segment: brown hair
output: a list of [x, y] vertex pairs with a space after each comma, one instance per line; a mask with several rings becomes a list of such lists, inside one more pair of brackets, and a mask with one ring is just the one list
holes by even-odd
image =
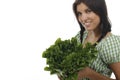
[[107, 9], [105, 0], [75, 0], [75, 2], [73, 4], [73, 10], [77, 20], [79, 24], [81, 29], [80, 34], [81, 34], [80, 39], [82, 43], [83, 36], [83, 32], [84, 34], [85, 29], [82, 25], [78, 20], [77, 13], [77, 5], [78, 5], [82, 3], [83, 3], [88, 7], [95, 13], [100, 17], [100, 27], [102, 34], [100, 38], [99, 38], [97, 42], [101, 41], [102, 38], [106, 36], [104, 35], [108, 34], [106, 33], [111, 31], [111, 26], [110, 21], [108, 17]]

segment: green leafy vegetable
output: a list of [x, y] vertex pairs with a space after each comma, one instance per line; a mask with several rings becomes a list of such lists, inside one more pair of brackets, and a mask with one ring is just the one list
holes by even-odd
[[95, 46], [94, 46], [89, 43], [86, 44], [84, 48], [83, 45], [77, 42], [77, 40], [74, 36], [73, 38], [66, 40], [61, 40], [61, 38], [58, 38], [53, 45], [52, 45], [43, 52], [42, 57], [45, 58], [46, 58], [46, 62], [48, 66], [47, 65], [44, 69], [47, 71], [50, 71], [51, 74], [56, 74], [60, 76], [61, 76], [62, 80], [77, 80], [77, 75], [78, 71], [79, 71], [89, 65], [96, 57], [97, 50], [96, 50]]

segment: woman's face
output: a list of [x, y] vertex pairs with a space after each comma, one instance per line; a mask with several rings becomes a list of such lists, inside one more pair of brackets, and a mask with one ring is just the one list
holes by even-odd
[[84, 27], [87, 31], [93, 31], [97, 29], [98, 29], [98, 27], [100, 23], [100, 17], [96, 14], [83, 3], [79, 3], [81, 4], [77, 5], [77, 16], [79, 21]]

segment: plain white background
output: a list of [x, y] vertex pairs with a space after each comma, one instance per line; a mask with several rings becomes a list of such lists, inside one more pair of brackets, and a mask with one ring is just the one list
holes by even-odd
[[[46, 62], [44, 58], [42, 58], [42, 52], [48, 47], [52, 44], [53, 44], [55, 40], [59, 37], [63, 39], [68, 39], [76, 35], [76, 34], [79, 30], [79, 28], [72, 10], [72, 4], [75, 0], [0, 0], [0, 80], [58, 80], [57, 76], [55, 75], [50, 75], [49, 72], [43, 70], [46, 65], [45, 61]], [[119, 35], [120, 33], [119, 29], [120, 29], [119, 19], [120, 17], [119, 0], [105, 0], [107, 1], [109, 16], [111, 20], [112, 24], [112, 32], [117, 35]], [[114, 77], [113, 74], [112, 77]]]

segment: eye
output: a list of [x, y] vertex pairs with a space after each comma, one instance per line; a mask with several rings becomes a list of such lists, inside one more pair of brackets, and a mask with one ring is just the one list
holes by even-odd
[[82, 14], [83, 13], [77, 12], [77, 16], [81, 16]]
[[91, 9], [87, 9], [86, 12], [87, 13], [91, 13], [93, 11]]

